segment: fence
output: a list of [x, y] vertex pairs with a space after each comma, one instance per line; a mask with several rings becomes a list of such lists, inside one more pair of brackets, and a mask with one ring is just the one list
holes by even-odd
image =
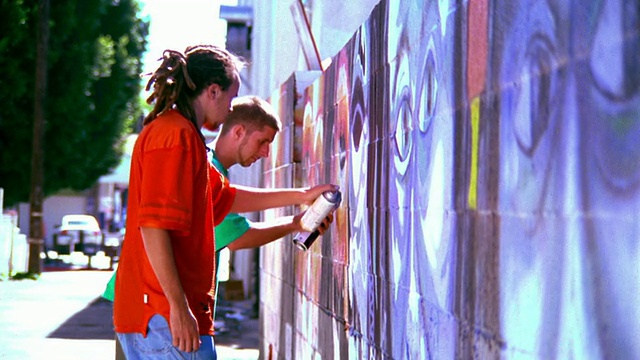
[[0, 218], [0, 276], [10, 276], [14, 274], [27, 271], [28, 267], [28, 248], [27, 239], [25, 234], [21, 234], [18, 225], [18, 214], [14, 211], [8, 211], [4, 214], [2, 201], [4, 189], [0, 188], [0, 211], [2, 214]]

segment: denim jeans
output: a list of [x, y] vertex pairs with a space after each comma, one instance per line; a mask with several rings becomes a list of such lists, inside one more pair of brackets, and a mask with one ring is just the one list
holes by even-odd
[[214, 345], [213, 337], [208, 335], [200, 336], [201, 342], [200, 348], [194, 352], [184, 352], [180, 350], [172, 345], [172, 338], [168, 324], [166, 320], [163, 316], [156, 314], [149, 320], [146, 339], [141, 333], [117, 333], [122, 349], [128, 360], [178, 359], [183, 360], [187, 359], [194, 360], [216, 360], [217, 356]]

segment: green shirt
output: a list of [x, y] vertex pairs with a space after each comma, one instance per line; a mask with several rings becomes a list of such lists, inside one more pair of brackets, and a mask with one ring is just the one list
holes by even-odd
[[[219, 251], [224, 248], [244, 234], [250, 227], [249, 221], [244, 217], [236, 213], [229, 213], [221, 223], [215, 227], [216, 253], [216, 264], [219, 264]], [[114, 298], [115, 288], [116, 271], [114, 271], [112, 276], [107, 285], [102, 297], [113, 302]], [[212, 155], [211, 161], [219, 172], [228, 179], [228, 170], [221, 164], [214, 151], [211, 151]]]
[[[229, 213], [221, 223], [215, 227], [216, 252], [228, 246], [232, 242], [236, 240], [246, 232], [250, 228], [250, 224], [246, 218], [236, 213]], [[220, 162], [214, 151], [211, 151], [212, 155], [212, 163], [224, 177], [229, 178], [228, 171]]]

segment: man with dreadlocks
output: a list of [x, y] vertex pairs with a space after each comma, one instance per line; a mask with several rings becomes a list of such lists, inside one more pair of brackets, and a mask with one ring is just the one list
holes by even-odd
[[207, 150], [200, 127], [217, 128], [229, 113], [232, 99], [237, 96], [240, 85], [239, 73], [244, 65], [241, 59], [223, 49], [213, 46], [194, 46], [186, 49], [185, 53], [169, 50], [164, 52], [162, 62], [147, 84], [147, 90], [153, 86], [153, 92], [147, 101], [156, 105], [145, 119], [143, 128], [134, 147], [130, 175], [126, 232], [117, 273], [114, 307], [114, 326], [127, 359], [168, 359], [172, 358], [215, 359], [212, 312], [215, 277], [214, 251], [215, 243], [213, 228], [229, 212], [248, 212], [297, 204], [311, 204], [322, 192], [336, 189], [332, 184], [320, 185], [307, 189], [259, 189], [234, 187], [207, 161]]

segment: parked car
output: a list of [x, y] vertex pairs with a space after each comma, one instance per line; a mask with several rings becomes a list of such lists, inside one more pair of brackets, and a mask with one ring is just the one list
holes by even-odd
[[99, 251], [103, 249], [104, 237], [96, 218], [90, 215], [72, 214], [63, 216], [61, 224], [54, 235], [54, 249], [59, 254], [69, 254], [75, 251], [79, 251], [87, 255], [94, 255]]
[[121, 246], [124, 236], [124, 229], [120, 230], [122, 231], [116, 233], [114, 232], [106, 233], [104, 237], [103, 250], [106, 256], [110, 257], [113, 261], [114, 258], [117, 259], [119, 258]]

